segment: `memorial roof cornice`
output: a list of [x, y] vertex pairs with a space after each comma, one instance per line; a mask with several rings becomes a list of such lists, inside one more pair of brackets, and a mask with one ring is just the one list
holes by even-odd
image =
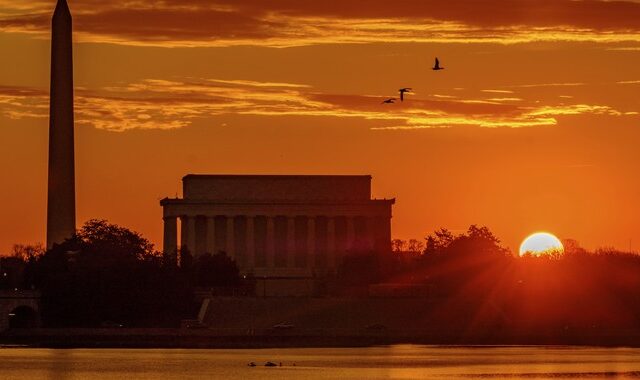
[[296, 174], [292, 175], [276, 174], [187, 174], [182, 179], [184, 180], [190, 178], [207, 178], [226, 179], [224, 178], [233, 179], [300, 179], [323, 178], [334, 178], [338, 179], [353, 178], [361, 178], [372, 179], [372, 175], [312, 175]]
[[227, 200], [205, 199], [164, 198], [160, 201], [161, 205], [176, 204], [183, 205], [194, 204], [192, 205], [205, 204], [228, 205], [365, 205], [373, 203], [386, 203], [395, 204], [395, 198], [387, 199], [349, 200]]

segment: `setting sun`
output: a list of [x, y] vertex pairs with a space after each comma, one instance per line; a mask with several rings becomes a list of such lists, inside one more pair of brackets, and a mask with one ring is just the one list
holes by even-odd
[[530, 254], [535, 256], [539, 256], [550, 253], [564, 253], [564, 248], [561, 242], [557, 237], [550, 233], [544, 232], [538, 232], [529, 236], [520, 244], [519, 255], [522, 256], [526, 254]]

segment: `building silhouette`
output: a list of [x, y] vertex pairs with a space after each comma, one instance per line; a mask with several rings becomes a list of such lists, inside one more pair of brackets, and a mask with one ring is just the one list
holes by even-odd
[[307, 175], [188, 175], [183, 178], [183, 199], [164, 198], [160, 203], [163, 208], [164, 226], [164, 253], [169, 260], [176, 261], [178, 249], [178, 224], [180, 224], [181, 249], [196, 257], [206, 252], [215, 253], [224, 252], [235, 260], [242, 274], [260, 277], [303, 278], [335, 272], [345, 255], [355, 252], [374, 252], [381, 254], [390, 253], [392, 206], [396, 200], [371, 199], [371, 176]]
[[66, 0], [58, 0], [52, 19], [50, 105], [49, 147], [48, 158], [48, 190], [47, 213], [47, 247], [51, 248], [53, 244], [60, 243], [69, 238], [75, 233], [75, 185], [74, 152], [73, 66], [72, 59], [72, 18]]

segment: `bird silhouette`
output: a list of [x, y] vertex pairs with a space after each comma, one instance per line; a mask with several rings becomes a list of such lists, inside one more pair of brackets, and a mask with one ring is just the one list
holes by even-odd
[[435, 63], [433, 68], [431, 69], [436, 71], [439, 70], [443, 70], [444, 68], [445, 67], [441, 67], [440, 64], [439, 60], [436, 56], [435, 61]]
[[404, 94], [408, 92], [410, 92], [413, 90], [410, 88], [402, 88], [400, 89], [399, 90], [400, 96], [400, 100], [403, 101], [404, 101]]
[[381, 104], [391, 104], [395, 103], [396, 98], [389, 98], [387, 99], [382, 101]]

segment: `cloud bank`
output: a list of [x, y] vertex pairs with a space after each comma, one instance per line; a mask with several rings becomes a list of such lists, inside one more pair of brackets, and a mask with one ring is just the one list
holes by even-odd
[[[214, 46], [255, 45], [281, 47], [328, 43], [423, 42], [478, 42], [513, 43], [540, 41], [573, 41], [628, 42], [636, 44], [640, 36], [640, 3], [632, 1], [569, 0], [398, 0], [391, 3], [386, 0], [369, 0], [364, 7], [362, 0], [342, 0], [338, 2], [286, 0], [236, 0], [217, 1], [199, 0], [163, 1], [138, 0], [118, 1], [79, 0], [70, 2], [75, 22], [76, 33], [80, 41], [159, 46]], [[30, 33], [47, 36], [53, 6], [52, 1], [34, 0], [0, 0], [0, 31]]]
[[[607, 105], [557, 102], [545, 104], [515, 96], [496, 98], [494, 92], [478, 91], [465, 97], [453, 97], [431, 96], [424, 99], [411, 94], [404, 102], [382, 104], [386, 96], [321, 93], [303, 84], [261, 82], [242, 80], [197, 79], [174, 80], [148, 79], [124, 85], [92, 89], [76, 88], [76, 123], [110, 131], [125, 131], [135, 129], [172, 129], [186, 127], [195, 121], [223, 115], [259, 115], [267, 117], [301, 116], [337, 118], [354, 118], [368, 121], [373, 129], [415, 129], [465, 126], [488, 127], [527, 127], [556, 125], [559, 118], [587, 114], [628, 118], [629, 114]], [[0, 85], [0, 115], [14, 119], [48, 117], [48, 92], [40, 89]]]

